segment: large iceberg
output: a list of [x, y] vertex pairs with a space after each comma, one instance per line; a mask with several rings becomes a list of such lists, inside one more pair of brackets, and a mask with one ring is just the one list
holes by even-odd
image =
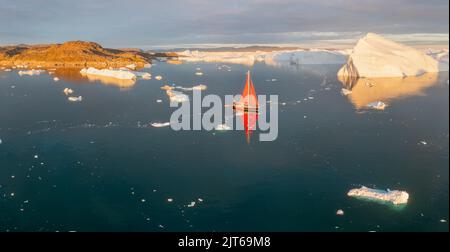
[[263, 62], [269, 65], [295, 64], [298, 65], [325, 64], [344, 64], [347, 60], [348, 52], [337, 50], [313, 49], [309, 50], [299, 49], [294, 50], [262, 51], [228, 51], [224, 52], [220, 51], [219, 52], [213, 51], [191, 51], [187, 50], [179, 53], [181, 60], [188, 62], [216, 62], [225, 63], [246, 65], [250, 66], [255, 64], [255, 62]]
[[265, 62], [269, 64], [283, 64], [306, 65], [329, 64], [344, 64], [347, 60], [347, 55], [344, 51], [332, 50], [312, 49], [310, 50], [306, 50], [286, 51], [274, 53], [265, 57]]
[[358, 42], [349, 57], [347, 64], [342, 67], [337, 75], [345, 78], [372, 77], [396, 77], [417, 76], [429, 72], [439, 72], [439, 62], [425, 53], [408, 46], [403, 45], [387, 39], [376, 34], [369, 33]]

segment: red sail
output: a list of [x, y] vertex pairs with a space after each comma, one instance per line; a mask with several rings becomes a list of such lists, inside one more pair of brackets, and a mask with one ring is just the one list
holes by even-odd
[[256, 93], [254, 87], [253, 83], [250, 76], [250, 72], [247, 73], [247, 78], [246, 82], [242, 95], [240, 102], [244, 107], [251, 108], [258, 108], [258, 102]]

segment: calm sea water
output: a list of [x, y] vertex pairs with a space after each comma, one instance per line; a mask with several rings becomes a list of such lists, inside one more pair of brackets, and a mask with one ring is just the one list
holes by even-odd
[[[338, 65], [290, 66], [268, 66], [260, 63], [252, 67], [230, 64], [231, 72], [215, 63], [172, 65], [158, 63], [149, 70], [153, 76], [162, 75], [164, 80], [138, 80], [135, 85], [126, 89], [102, 82], [83, 79], [75, 72], [59, 73], [61, 80], [55, 83], [47, 73], [36, 76], [19, 76], [16, 71], [0, 73], [0, 231], [339, 231], [448, 231], [449, 193], [449, 99], [448, 73], [410, 80], [363, 81], [353, 85], [354, 93], [347, 97], [339, 94], [343, 84], [335, 77]], [[241, 92], [248, 68], [252, 71], [257, 94], [279, 94], [279, 136], [274, 142], [259, 142], [255, 131], [249, 144], [243, 131], [174, 131], [169, 128], [152, 128], [148, 123], [169, 121], [171, 111], [166, 94], [160, 87], [173, 84], [188, 87], [202, 83], [209, 87], [203, 94], [237, 94]], [[410, 195], [409, 205], [401, 208], [350, 198], [346, 195], [348, 190], [362, 185], [383, 189], [406, 190]], [[378, 99], [385, 101], [390, 105], [383, 111], [364, 110], [363, 103]], [[81, 103], [69, 103], [63, 91], [67, 87], [84, 97]], [[196, 67], [202, 68], [203, 76], [195, 76]], [[345, 216], [335, 215], [338, 209], [344, 210]], [[186, 206], [196, 200], [194, 208]]]

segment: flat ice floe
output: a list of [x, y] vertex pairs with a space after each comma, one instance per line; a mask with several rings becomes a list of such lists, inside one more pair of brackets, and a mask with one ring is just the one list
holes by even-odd
[[174, 89], [174, 88], [186, 91], [190, 91], [197, 90], [202, 91], [207, 89], [207, 86], [202, 84], [201, 84], [194, 86], [190, 88], [188, 88], [180, 86], [173, 87], [172, 89]]
[[231, 127], [225, 124], [220, 124], [216, 126], [215, 129], [215, 130], [220, 131], [226, 131], [231, 130]]
[[121, 70], [103, 69], [100, 70], [92, 67], [88, 68], [89, 69], [83, 68], [80, 72], [81, 74], [90, 75], [96, 75], [109, 77], [119, 79], [132, 80], [136, 79], [136, 74], [130, 71]]
[[81, 102], [83, 98], [81, 97], [83, 96], [74, 97], [70, 96], [72, 97], [68, 97], [68, 100], [72, 102]]
[[348, 192], [347, 195], [351, 197], [362, 198], [373, 200], [375, 200], [385, 202], [389, 202], [395, 205], [400, 205], [407, 204], [409, 198], [409, 194], [407, 192], [403, 191], [393, 190], [394, 191], [386, 190], [388, 191], [373, 189], [362, 186], [361, 188], [353, 189]]
[[378, 110], [384, 110], [387, 106], [387, 104], [381, 101], [375, 101], [377, 102], [373, 102], [366, 105], [367, 108]]
[[164, 123], [152, 123], [151, 126], [157, 128], [167, 127], [170, 126], [170, 122], [166, 122]]
[[21, 76], [26, 75], [30, 76], [39, 75], [44, 72], [46, 71], [42, 70], [38, 70], [33, 69], [29, 70], [22, 70], [17, 73]]

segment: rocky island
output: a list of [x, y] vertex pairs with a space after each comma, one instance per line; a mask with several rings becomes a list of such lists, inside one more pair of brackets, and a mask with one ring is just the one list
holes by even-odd
[[[20, 45], [0, 47], [0, 66], [7, 67], [22, 67], [26, 68], [55, 67], [97, 67], [101, 68], [110, 67], [124, 67], [130, 65], [134, 65], [138, 68], [150, 63], [153, 58], [160, 56], [155, 54], [138, 50], [114, 49], [103, 48], [102, 46], [94, 42], [74, 41], [71, 41], [60, 44], [36, 45]], [[162, 55], [166, 57], [170, 57], [174, 55]]]

